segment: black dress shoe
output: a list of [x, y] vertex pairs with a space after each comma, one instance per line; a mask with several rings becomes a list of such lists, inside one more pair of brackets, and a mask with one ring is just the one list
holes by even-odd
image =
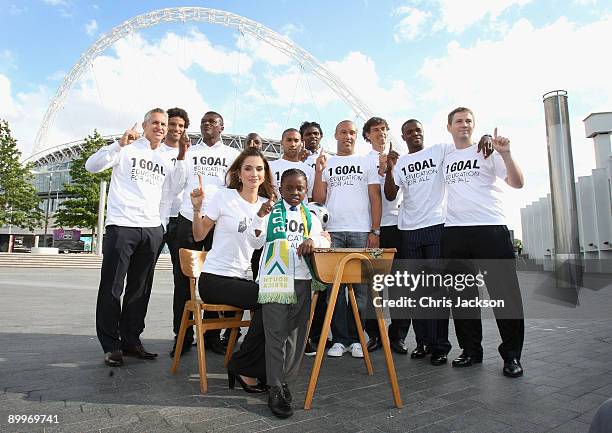
[[220, 340], [216, 338], [205, 339], [205, 345], [204, 345], [206, 350], [210, 350], [215, 353], [217, 354], [224, 355], [226, 354], [226, 347], [222, 344]]
[[408, 352], [404, 345], [404, 340], [402, 339], [395, 339], [390, 342], [391, 349], [395, 352], [399, 354], [407, 354]]
[[293, 411], [290, 405], [283, 396], [283, 392], [281, 388], [277, 386], [273, 386], [270, 388], [270, 392], [268, 400], [268, 405], [272, 412], [276, 417], [284, 419], [289, 417], [293, 415]]
[[146, 351], [143, 345], [139, 345], [129, 348], [124, 348], [122, 351], [124, 356], [138, 357], [136, 358], [151, 360], [156, 358], [159, 354]]
[[452, 362], [452, 366], [455, 367], [469, 367], [475, 364], [480, 363], [482, 362], [482, 358], [476, 358], [469, 355], [468, 355], [466, 351], [463, 351], [461, 355]]
[[435, 366], [437, 366], [442, 365], [447, 363], [447, 355], [445, 354], [432, 354], [431, 358], [430, 359], [430, 363]]
[[104, 363], [108, 366], [113, 367], [118, 367], [123, 365], [123, 360], [121, 351], [115, 351], [111, 352], [106, 352], [105, 355]]
[[368, 352], [372, 352], [382, 347], [382, 341], [380, 337], [370, 337], [366, 345]]
[[421, 359], [431, 353], [429, 347], [422, 345], [418, 344], [416, 348], [411, 352], [411, 358], [414, 359]]
[[250, 393], [263, 393], [268, 392], [269, 388], [268, 386], [258, 381], [256, 385], [250, 385], [245, 382], [244, 381], [239, 374], [234, 373], [228, 369], [228, 385], [231, 390], [235, 387], [235, 381], [239, 382], [245, 392]]
[[523, 369], [519, 360], [514, 358], [504, 362], [503, 373], [505, 376], [514, 378], [519, 377], [523, 375]]
[[292, 403], [292, 396], [287, 383], [282, 383], [282, 387], [283, 395], [285, 399], [286, 402], [290, 404]]
[[[181, 355], [183, 355], [191, 350], [193, 342], [194, 341], [189, 340], [185, 340], [182, 347], [181, 351]], [[176, 346], [176, 338], [172, 349], [170, 353], [170, 357], [174, 357]]]
[[[225, 347], [227, 347], [229, 343], [231, 331], [227, 331], [223, 333], [220, 338], [221, 344]], [[240, 329], [237, 334], [236, 340], [237, 342], [241, 335]]]

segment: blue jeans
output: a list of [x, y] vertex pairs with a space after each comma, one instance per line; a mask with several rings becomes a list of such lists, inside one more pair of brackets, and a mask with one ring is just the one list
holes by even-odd
[[[359, 341], [355, 320], [350, 305], [348, 304], [346, 286], [341, 286], [339, 292], [335, 307], [331, 325], [331, 329], [333, 338], [333, 343], [341, 343], [346, 346]], [[331, 248], [365, 248], [367, 244], [368, 232], [331, 232]], [[353, 284], [354, 289], [361, 321], [362, 329], [364, 325], [364, 317], [366, 309], [367, 297], [367, 285], [359, 284]], [[331, 290], [328, 290], [328, 300]]]

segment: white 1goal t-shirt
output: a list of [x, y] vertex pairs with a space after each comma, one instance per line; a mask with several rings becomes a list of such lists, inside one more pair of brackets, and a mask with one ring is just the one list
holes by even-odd
[[367, 157], [357, 155], [341, 156], [335, 155], [328, 158], [327, 165], [322, 174], [322, 179], [327, 185], [327, 197], [326, 204], [331, 218], [325, 230], [332, 232], [369, 232], [371, 228], [370, 202], [368, 191], [368, 185], [372, 184], [380, 186], [376, 165], [373, 160]]
[[506, 222], [502, 204], [503, 191], [501, 181], [507, 177], [504, 161], [496, 151], [485, 160], [482, 152], [478, 154], [476, 144], [464, 149], [454, 149], [446, 156], [444, 166], [444, 175], [448, 193], [446, 226], [506, 225]]
[[285, 171], [293, 168], [302, 170], [306, 174], [308, 191], [307, 190], [306, 203], [309, 197], [312, 197], [312, 191], [314, 183], [314, 169], [303, 162], [294, 162], [283, 159], [277, 159], [269, 162], [269, 164], [272, 174], [273, 185], [278, 198], [280, 198], [280, 193], [279, 191], [282, 175]]

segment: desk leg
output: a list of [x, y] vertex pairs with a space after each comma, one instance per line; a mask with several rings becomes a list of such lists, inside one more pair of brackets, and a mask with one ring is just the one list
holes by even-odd
[[358, 334], [360, 343], [363, 351], [365, 364], [369, 375], [373, 375], [373, 370], [369, 354], [361, 321], [359, 313], [353, 285], [351, 284], [347, 284], [348, 288], [350, 302], [355, 320], [356, 327]]
[[325, 346], [328, 336], [335, 306], [338, 295], [342, 274], [336, 277], [331, 289], [321, 334], [318, 344], [317, 350], [304, 404], [304, 409], [311, 409], [313, 399], [323, 358], [325, 355]]
[[[388, 335], [381, 307], [374, 307], [375, 309], [376, 317], [382, 342], [388, 374], [390, 380], [394, 402], [397, 408], [402, 408], [402, 403], [395, 368]], [[377, 295], [372, 291], [372, 299]]]

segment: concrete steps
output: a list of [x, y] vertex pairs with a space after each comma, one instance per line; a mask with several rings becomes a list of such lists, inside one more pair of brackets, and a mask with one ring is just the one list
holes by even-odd
[[[68, 268], [91, 269], [100, 269], [103, 257], [85, 253], [73, 254], [42, 255], [27, 253], [0, 253], [0, 268]], [[162, 254], [159, 258], [156, 266], [156, 270], [172, 270], [172, 266], [170, 256], [166, 254]]]

